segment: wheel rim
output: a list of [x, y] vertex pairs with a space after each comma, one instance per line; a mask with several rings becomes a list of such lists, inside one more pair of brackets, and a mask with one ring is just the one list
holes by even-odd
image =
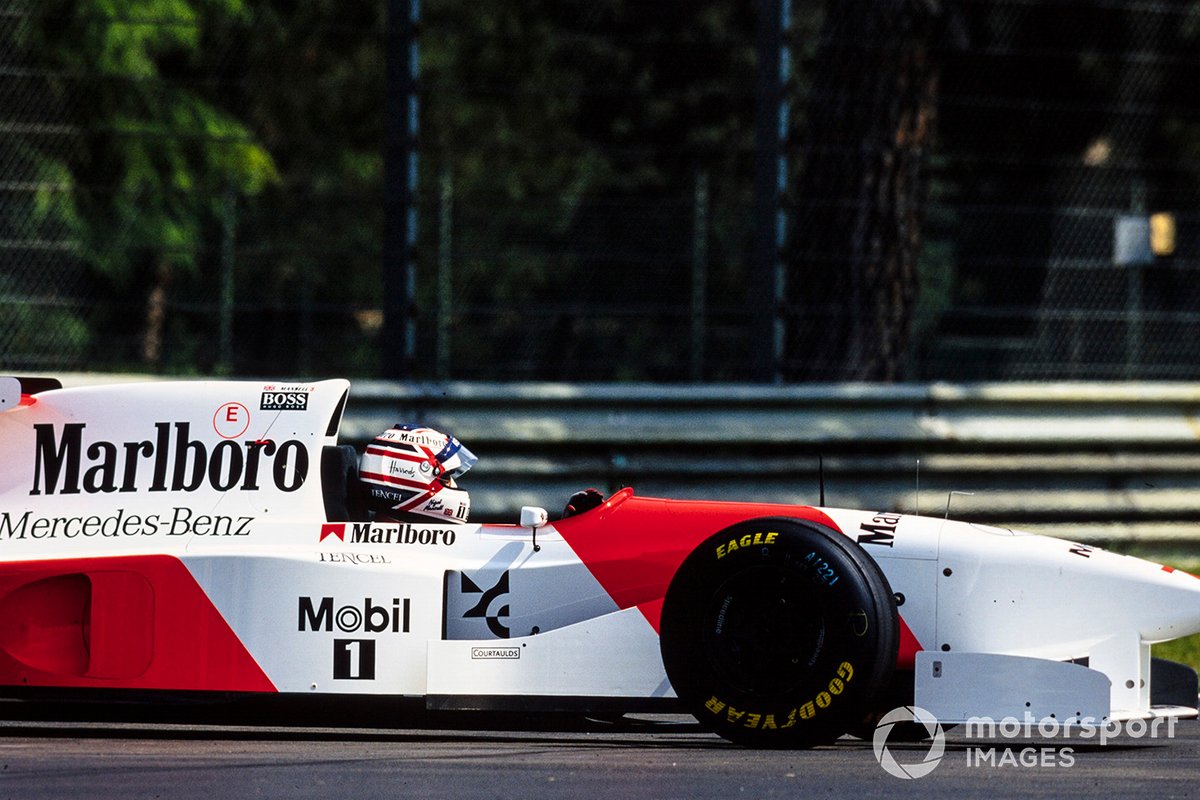
[[714, 672], [730, 686], [748, 695], [777, 694], [791, 691], [809, 675], [823, 648], [826, 632], [819, 603], [813, 593], [811, 580], [790, 570], [765, 565], [745, 569], [723, 582], [713, 595], [707, 610], [704, 627], [707, 655]]

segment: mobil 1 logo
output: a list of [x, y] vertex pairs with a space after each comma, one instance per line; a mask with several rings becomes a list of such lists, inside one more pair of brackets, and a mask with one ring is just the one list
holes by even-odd
[[[359, 602], [340, 603], [331, 596], [316, 597], [302, 596], [298, 602], [298, 632], [339, 632], [343, 634], [406, 634], [410, 632], [411, 602], [409, 598], [392, 597], [390, 604], [367, 597]], [[333, 638], [333, 679], [338, 680], [374, 680], [376, 675], [377, 638]]]

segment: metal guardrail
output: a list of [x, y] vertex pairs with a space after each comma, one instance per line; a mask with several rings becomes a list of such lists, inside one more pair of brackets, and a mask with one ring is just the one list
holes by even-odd
[[1115, 541], [1200, 543], [1200, 386], [1185, 384], [1061, 384], [734, 386], [563, 385], [559, 384], [403, 384], [355, 382], [342, 439], [358, 444], [398, 420], [420, 422], [454, 433], [482, 459], [466, 481], [479, 516], [512, 516], [521, 504], [543, 505], [555, 512], [574, 490], [591, 484], [610, 491], [628, 484], [644, 495], [814, 503], [818, 501], [818, 457], [823, 461], [827, 504], [899, 510], [941, 516], [950, 500], [954, 517], [1111, 544]]
[[[378, 432], [399, 421], [423, 423], [456, 435], [481, 458], [463, 484], [471, 491], [474, 518], [515, 519], [520, 505], [541, 505], [556, 515], [572, 492], [589, 485], [611, 491], [630, 484], [642, 495], [797, 503], [818, 502], [818, 459], [823, 460], [827, 505], [897, 510], [941, 517], [950, 501], [954, 517], [1111, 545], [1191, 547], [1200, 556], [1200, 385], [1110, 383], [747, 386], [741, 385], [619, 385], [353, 382], [340, 439], [360, 447]], [[59, 376], [67, 386], [131, 379], [127, 376]]]

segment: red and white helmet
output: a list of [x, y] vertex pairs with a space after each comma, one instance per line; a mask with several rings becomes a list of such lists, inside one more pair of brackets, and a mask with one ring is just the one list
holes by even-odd
[[470, 507], [469, 493], [457, 488], [454, 479], [469, 470], [478, 459], [455, 438], [430, 428], [399, 424], [375, 438], [367, 447], [361, 460], [359, 474], [366, 491], [368, 505], [378, 516], [396, 519], [431, 519], [445, 522], [464, 523], [468, 519]]

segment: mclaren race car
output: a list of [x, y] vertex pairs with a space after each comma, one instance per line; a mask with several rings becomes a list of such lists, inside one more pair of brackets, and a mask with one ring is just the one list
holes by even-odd
[[143, 699], [202, 694], [410, 698], [436, 710], [512, 709], [601, 713], [684, 710], [729, 740], [755, 746], [814, 746], [859, 730], [896, 706], [914, 703], [945, 723], [980, 718], [1079, 721], [1196, 714], [1196, 675], [1150, 658], [1150, 645], [1200, 631], [1200, 580], [1181, 571], [1062, 540], [947, 520], [865, 510], [648, 498], [624, 488], [588, 511], [552, 521], [546, 511], [527, 506], [512, 523], [386, 522], [358, 509], [355, 452], [336, 442], [350, 383], [162, 382], [64, 389], [47, 379], [2, 378], [0, 390], [0, 685], [7, 696], [37, 700], [39, 692], [132, 693]]

